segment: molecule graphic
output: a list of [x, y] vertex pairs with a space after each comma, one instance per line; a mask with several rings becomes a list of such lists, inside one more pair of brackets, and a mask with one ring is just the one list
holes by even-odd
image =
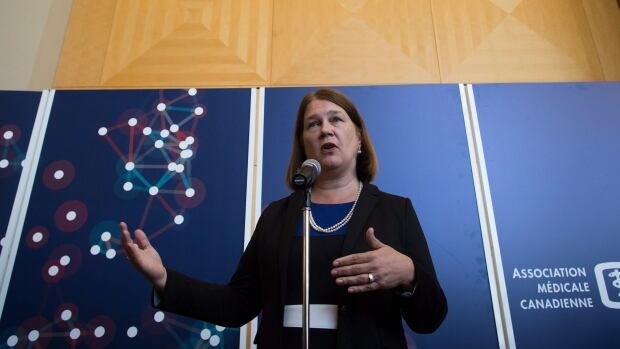
[[[130, 110], [123, 114], [117, 124], [99, 127], [97, 135], [108, 143], [118, 158], [119, 181], [116, 193], [123, 199], [147, 198], [139, 227], [142, 228], [156, 205], [168, 215], [170, 221], [149, 235], [150, 240], [187, 220], [186, 210], [198, 206], [205, 198], [205, 186], [201, 180], [192, 176], [192, 163], [199, 145], [195, 133], [198, 121], [206, 116], [206, 106], [197, 103], [196, 89], [189, 89], [173, 100], [164, 100], [162, 92], [150, 111]], [[64, 341], [67, 347], [79, 347], [100, 348], [114, 346], [113, 342], [120, 335], [133, 341], [141, 335], [168, 335], [176, 341], [178, 348], [224, 348], [228, 335], [232, 335], [239, 329], [229, 329], [199, 321], [187, 321], [147, 306], [143, 311], [142, 320], [119, 328], [117, 321], [106, 315], [95, 314], [85, 320], [80, 314], [80, 306], [65, 301], [61, 287], [64, 280], [76, 274], [83, 263], [83, 247], [73, 244], [62, 244], [55, 247], [41, 267], [40, 274], [46, 285], [39, 314], [29, 317], [18, 326], [5, 327], [0, 335], [0, 348], [35, 348], [56, 347]], [[87, 205], [80, 200], [68, 200], [59, 205], [53, 213], [54, 227], [34, 226], [24, 233], [24, 242], [32, 251], [45, 247], [53, 234], [78, 232], [90, 218]], [[88, 250], [92, 256], [102, 255], [111, 260], [121, 253], [117, 221], [100, 221], [90, 230]], [[69, 160], [54, 160], [43, 169], [42, 182], [49, 189], [55, 191], [67, 188], [76, 177], [75, 167]], [[4, 127], [0, 135], [5, 135], [2, 145], [13, 146], [7, 139], [19, 139], [19, 129]], [[57, 295], [57, 303], [48, 305], [50, 296]], [[8, 165], [15, 166], [16, 160], [12, 160]], [[51, 309], [48, 316], [42, 309]]]
[[[20, 147], [18, 143], [21, 137], [21, 129], [16, 124], [10, 124], [0, 127], [0, 179], [8, 177], [21, 171], [25, 154]], [[4, 244], [4, 238], [6, 226], [5, 221], [0, 224], [0, 251]]]
[[[147, 197], [139, 228], [144, 227], [154, 202], [159, 203], [171, 218], [168, 223], [149, 234], [149, 239], [153, 239], [173, 227], [181, 225], [185, 222], [185, 209], [197, 206], [204, 200], [205, 188], [203, 182], [191, 175], [192, 163], [198, 143], [194, 135], [198, 123], [206, 114], [206, 106], [199, 104], [196, 99], [197, 90], [192, 88], [176, 98], [165, 102], [160, 94], [160, 99], [146, 115], [140, 111], [128, 112], [117, 124], [110, 126], [103, 126], [98, 129], [98, 134], [107, 141], [119, 158], [122, 191], [129, 193], [140, 193]], [[112, 260], [120, 249], [120, 242], [116, 223], [102, 222], [90, 237], [93, 242], [90, 251], [94, 256], [102, 254]], [[127, 149], [122, 152], [112, 133], [123, 135], [126, 139]], [[178, 204], [179, 208], [173, 208], [172, 199]], [[188, 104], [188, 99], [194, 103]]]
[[[11, 124], [0, 127], [0, 173], [5, 172], [5, 170], [12, 169], [17, 174], [20, 170], [26, 153], [19, 147], [18, 142], [21, 137], [21, 129], [16, 125]], [[2, 174], [3, 177], [9, 174]]]

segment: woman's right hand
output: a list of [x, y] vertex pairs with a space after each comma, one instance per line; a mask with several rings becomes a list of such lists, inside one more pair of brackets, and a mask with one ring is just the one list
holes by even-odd
[[122, 240], [122, 247], [132, 265], [139, 271], [159, 290], [163, 290], [166, 283], [167, 274], [159, 254], [150, 243], [144, 231], [138, 229], [134, 232], [136, 241], [132, 240], [131, 235], [125, 222], [120, 222], [120, 228]]

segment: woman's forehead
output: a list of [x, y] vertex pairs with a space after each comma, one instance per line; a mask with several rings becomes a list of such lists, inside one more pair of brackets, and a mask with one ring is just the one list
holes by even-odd
[[324, 100], [316, 99], [309, 103], [304, 114], [304, 118], [323, 116], [338, 115], [344, 114], [348, 116], [348, 115], [344, 109], [338, 105], [332, 102]]

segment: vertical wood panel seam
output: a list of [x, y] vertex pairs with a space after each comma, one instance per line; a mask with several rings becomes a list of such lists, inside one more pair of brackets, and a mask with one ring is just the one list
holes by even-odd
[[[605, 66], [602, 61], [599, 52], [603, 49], [599, 47], [599, 41], [595, 37], [592, 31], [592, 23], [591, 19], [588, 15], [588, 12], [585, 7], [582, 0], [580, 3], [582, 7], [583, 12], [586, 18], [585, 18], [588, 25], [587, 30], [593, 42], [596, 52], [595, 51], [596, 56], [602, 75], [602, 81], [613, 81], [609, 78], [608, 78]], [[620, 0], [616, 0], [618, 1], [619, 10], [620, 12]], [[617, 24], [620, 25], [620, 23]]]
[[439, 82], [443, 84], [443, 78], [439, 56], [436, 28], [435, 19], [433, 8], [433, 0], [428, 0], [429, 5], [431, 13], [431, 19], [433, 27], [433, 36], [435, 47], [434, 46], [436, 60], [436, 64], [438, 69], [439, 78]]
[[[111, 38], [113, 31], [115, 23], [115, 19], [118, 13], [119, 2], [116, 0], [115, 5], [114, 14], [112, 18], [112, 22], [109, 28], [107, 36], [107, 43], [105, 46], [106, 48], [100, 69], [100, 72], [97, 80], [99, 81], [97, 87], [103, 86], [103, 76], [104, 68], [106, 65], [110, 51]], [[111, 78], [114, 76], [118, 74], [114, 74]]]

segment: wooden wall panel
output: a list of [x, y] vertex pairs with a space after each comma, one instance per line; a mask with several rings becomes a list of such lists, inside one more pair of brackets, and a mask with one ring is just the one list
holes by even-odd
[[274, 17], [272, 63], [272, 85], [328, 85], [351, 84], [403, 83], [440, 82], [435, 45], [430, 4], [428, 0], [297, 0], [274, 0]]
[[192, 0], [75, 0], [54, 84], [58, 88], [108, 87], [112, 88], [212, 86], [361, 85], [372, 84], [482, 82], [523, 82], [620, 80], [620, 10], [615, 0]]
[[74, 0], [59, 62], [54, 80], [54, 87], [59, 88], [99, 87], [108, 41], [113, 22], [116, 5], [116, 0], [101, 1], [96, 3], [86, 0]]
[[[72, 80], [60, 74], [56, 82], [57, 87], [78, 86], [124, 87], [163, 86], [215, 86], [266, 85], [269, 80], [269, 62], [272, 7], [271, 0], [126, 0], [117, 2], [113, 14], [108, 16], [111, 21], [110, 29], [97, 32], [92, 45], [98, 54], [96, 62], [99, 75], [86, 81]], [[89, 21], [96, 19], [89, 13], [82, 13], [79, 18], [72, 18], [72, 34], [79, 37], [89, 28]], [[78, 53], [68, 51], [63, 53], [63, 69], [82, 59]], [[78, 7], [98, 8], [101, 3], [85, 0], [75, 0]], [[72, 42], [76, 38], [67, 38]]]
[[602, 67], [605, 79], [608, 81], [620, 81], [620, 0], [583, 0], [583, 4], [593, 36], [596, 45], [597, 51]]
[[439, 59], [441, 70], [442, 82], [559, 81], [595, 81], [604, 79], [603, 73], [585, 11], [581, 0], [472, 0], [468, 1], [454, 0], [432, 0]]

